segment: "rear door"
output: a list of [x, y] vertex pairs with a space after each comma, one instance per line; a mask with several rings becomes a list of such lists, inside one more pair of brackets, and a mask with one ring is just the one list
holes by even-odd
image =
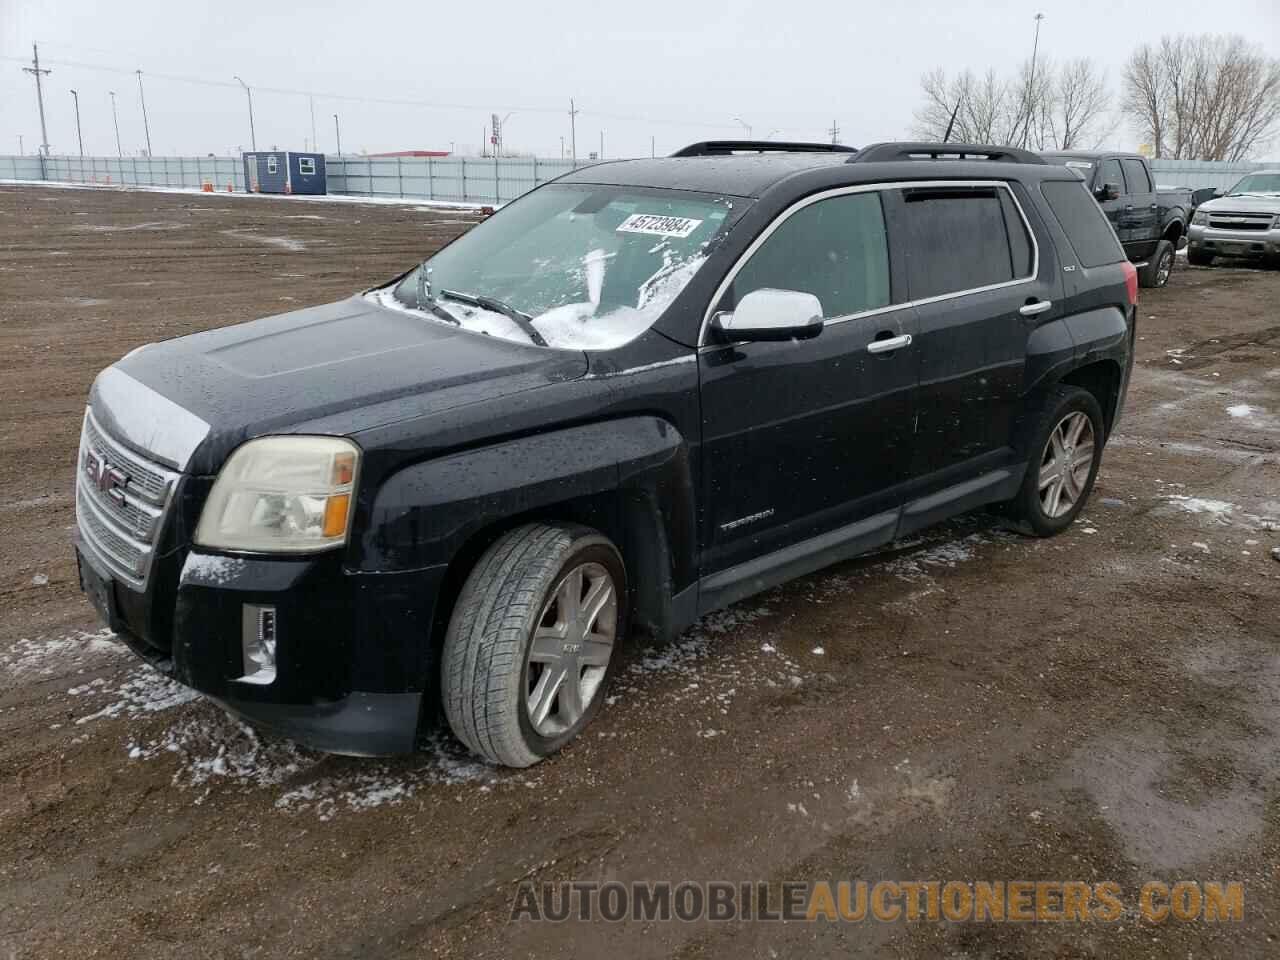
[[1136, 158], [1122, 158], [1120, 162], [1125, 178], [1127, 189], [1124, 207], [1124, 213], [1129, 225], [1130, 234], [1127, 252], [1132, 259], [1143, 260], [1153, 255], [1158, 233], [1158, 214], [1156, 193], [1145, 162]]
[[[897, 265], [891, 265], [881, 192], [854, 188], [803, 202], [780, 216], [733, 271], [714, 309], [730, 310], [747, 294], [761, 287], [812, 292], [821, 301], [826, 325], [817, 337], [805, 341], [704, 344], [699, 353], [703, 423], [704, 512], [703, 517], [703, 577], [865, 518], [893, 513], [900, 502], [899, 489], [910, 463], [916, 382], [914, 351], [905, 339], [916, 332], [915, 312], [905, 302], [905, 289]], [[902, 338], [899, 350], [869, 352], [873, 342]], [[895, 515], [887, 519], [886, 537], [892, 533]]]
[[1060, 280], [1050, 261], [1042, 255], [1019, 202], [1005, 182], [910, 187], [900, 191], [897, 223], [908, 258], [908, 289], [917, 308], [919, 332], [915, 359], [920, 383], [915, 447], [911, 467], [913, 496], [959, 483], [1012, 462], [1014, 422], [1019, 413], [1029, 332], [1059, 311]]

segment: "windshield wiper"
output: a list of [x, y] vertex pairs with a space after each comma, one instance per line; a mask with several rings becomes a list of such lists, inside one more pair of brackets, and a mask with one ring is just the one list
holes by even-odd
[[531, 340], [536, 346], [548, 347], [547, 342], [533, 324], [531, 317], [508, 304], [495, 298], [445, 289], [441, 289], [440, 296], [444, 297], [504, 315], [515, 323]]

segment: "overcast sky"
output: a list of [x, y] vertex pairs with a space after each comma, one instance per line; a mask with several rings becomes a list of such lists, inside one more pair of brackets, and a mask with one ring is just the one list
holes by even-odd
[[[492, 112], [507, 115], [506, 146], [555, 157], [570, 139], [569, 98], [577, 102], [577, 153], [598, 150], [602, 130], [606, 156], [649, 155], [652, 139], [659, 155], [699, 139], [745, 135], [744, 122], [757, 137], [829, 140], [828, 127], [838, 122], [842, 142], [855, 145], [909, 136], [922, 73], [933, 67], [1013, 70], [1030, 52], [1036, 11], [1045, 13], [1039, 50], [1049, 58], [1095, 57], [1118, 86], [1123, 61], [1134, 46], [1168, 32], [1238, 31], [1280, 57], [1280, 0], [775, 0], [709, 4], [685, 0], [397, 2], [315, 0], [309, 3], [206, 3], [199, 0], [0, 0], [0, 153], [17, 152], [19, 134], [30, 154], [41, 139], [33, 79], [21, 70], [35, 40], [52, 74], [44, 78], [49, 141], [55, 154], [77, 150], [72, 89], [79, 90], [85, 153], [115, 153], [109, 90], [116, 91], [123, 152], [136, 153], [145, 144], [136, 69], [142, 70], [154, 154], [226, 153], [249, 146], [248, 110], [236, 74], [252, 85], [258, 147], [303, 148], [313, 137], [308, 97], [287, 90], [314, 91], [315, 134], [322, 150], [335, 150], [334, 112], [339, 113], [344, 152], [432, 148], [477, 153]], [[1114, 145], [1135, 147], [1137, 138], [1121, 127]]]

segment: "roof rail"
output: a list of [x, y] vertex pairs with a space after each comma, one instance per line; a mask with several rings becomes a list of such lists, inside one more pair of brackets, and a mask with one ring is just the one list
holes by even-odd
[[719, 140], [693, 143], [675, 152], [670, 156], [678, 158], [713, 156], [726, 156], [738, 153], [856, 153], [856, 149], [842, 144], [743, 140]]
[[1037, 164], [1043, 165], [1047, 162], [1035, 153], [1015, 147], [982, 144], [926, 142], [887, 142], [868, 145], [847, 162], [871, 162], [924, 159], [970, 159], [1003, 162]]

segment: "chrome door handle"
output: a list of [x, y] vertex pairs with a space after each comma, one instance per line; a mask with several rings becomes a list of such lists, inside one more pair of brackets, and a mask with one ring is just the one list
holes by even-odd
[[1042, 300], [1035, 302], [1026, 304], [1019, 308], [1019, 313], [1025, 317], [1032, 317], [1037, 316], [1049, 310], [1052, 306], [1052, 302], [1047, 300]]
[[892, 338], [872, 341], [867, 347], [868, 352], [874, 354], [886, 353], [912, 345], [913, 339], [909, 333]]

